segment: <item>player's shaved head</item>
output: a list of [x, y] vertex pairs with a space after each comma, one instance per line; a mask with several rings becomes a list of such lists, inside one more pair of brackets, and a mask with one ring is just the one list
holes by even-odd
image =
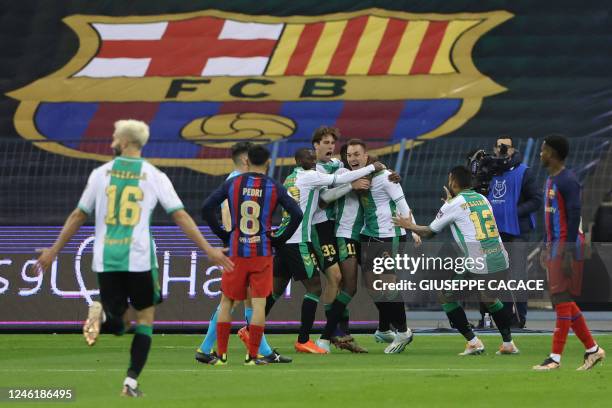
[[316, 163], [316, 158], [315, 154], [312, 149], [306, 148], [301, 148], [296, 151], [294, 156], [296, 164], [301, 167], [307, 170], [314, 168]]

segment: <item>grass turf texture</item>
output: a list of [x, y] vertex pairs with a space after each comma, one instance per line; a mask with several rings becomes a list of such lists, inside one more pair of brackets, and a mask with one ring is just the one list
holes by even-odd
[[[550, 335], [518, 336], [514, 340], [521, 351], [520, 355], [496, 356], [495, 352], [500, 343], [500, 336], [480, 336], [487, 348], [486, 355], [461, 357], [456, 354], [463, 350], [464, 343], [459, 335], [441, 336], [415, 335], [415, 341], [400, 355], [383, 355], [383, 345], [374, 343], [373, 336], [359, 335], [357, 340], [370, 350], [370, 354], [352, 355], [345, 351], [334, 350], [330, 356], [296, 354], [293, 350], [294, 335], [270, 335], [269, 340], [280, 352], [293, 357], [294, 363], [261, 367], [243, 366], [245, 351], [237, 336], [233, 335], [230, 340], [229, 365], [221, 367], [203, 365], [194, 361], [194, 352], [202, 337], [193, 335], [154, 335], [152, 350], [140, 380], [146, 398], [135, 400], [118, 397], [129, 359], [130, 334], [119, 338], [104, 334], [93, 348], [88, 348], [80, 335], [0, 335], [0, 387], [36, 388], [53, 387], [73, 388], [76, 398], [73, 402], [51, 404], [55, 406], [83, 407], [112, 406], [175, 407], [227, 407], [256, 406], [269, 407], [336, 406], [347, 407], [392, 405], [397, 406], [491, 407], [608, 406], [612, 393], [612, 365], [599, 365], [589, 372], [575, 372], [582, 361], [583, 348], [575, 336], [569, 336], [560, 370], [552, 372], [532, 372], [531, 366], [541, 362], [549, 352], [551, 339]], [[612, 335], [597, 335], [597, 340], [602, 347], [612, 353]], [[22, 402], [19, 406], [41, 406]]]

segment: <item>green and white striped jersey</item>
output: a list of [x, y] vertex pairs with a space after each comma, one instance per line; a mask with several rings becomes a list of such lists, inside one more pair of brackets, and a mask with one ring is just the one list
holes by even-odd
[[[325, 187], [328, 187], [334, 184], [343, 184], [351, 182], [365, 176], [374, 171], [373, 164], [364, 168], [339, 175], [333, 174], [326, 174], [313, 170], [305, 170], [300, 167], [295, 168], [293, 172], [286, 178], [284, 185], [288, 192], [299, 204], [304, 215], [299, 227], [287, 243], [305, 243], [311, 241], [311, 233], [313, 222], [313, 216], [318, 205], [320, 190]], [[277, 236], [281, 234], [289, 223], [289, 215], [284, 212], [280, 227], [276, 234]]]
[[[482, 262], [475, 262], [476, 267], [469, 271], [476, 274], [487, 274], [501, 271], [509, 267], [508, 255], [499, 235], [492, 209], [486, 197], [472, 190], [464, 190], [441, 207], [436, 218], [428, 227], [437, 234], [450, 224], [453, 236], [458, 245], [462, 248], [465, 256], [471, 258], [475, 261], [480, 258]], [[483, 268], [478, 268], [479, 264], [484, 264]]]
[[[335, 229], [337, 237], [347, 238], [359, 241], [359, 236], [364, 224], [363, 208], [360, 206], [358, 194], [351, 190], [350, 192], [336, 200], [336, 222]], [[349, 171], [347, 168], [339, 168], [335, 174], [339, 175]]]
[[[335, 203], [331, 203], [324, 209], [319, 208], [318, 204], [317, 204], [315, 213], [313, 217], [313, 224], [318, 224], [326, 221], [335, 219], [336, 208]], [[316, 165], [316, 170], [322, 173], [329, 174], [334, 174], [338, 169], [343, 168], [343, 162], [335, 158], [333, 158], [328, 162], [323, 162], [319, 161]]]
[[389, 181], [389, 175], [392, 173], [388, 170], [384, 170], [377, 173], [372, 177], [370, 189], [367, 193], [359, 196], [361, 205], [364, 212], [364, 226], [361, 233], [368, 236], [379, 238], [399, 237], [406, 234], [405, 229], [395, 226], [392, 221], [392, 216], [400, 214], [405, 216], [411, 211], [405, 199], [403, 190], [400, 184]]
[[106, 272], [119, 271], [140, 272], [158, 268], [154, 244], [150, 229], [150, 220], [154, 209], [159, 201], [168, 214], [184, 208], [169, 178], [161, 171], [141, 158], [116, 157], [117, 158], [93, 170], [89, 177], [87, 185], [77, 206], [88, 215], [95, 211], [95, 231], [94, 252], [92, 268], [95, 272]]

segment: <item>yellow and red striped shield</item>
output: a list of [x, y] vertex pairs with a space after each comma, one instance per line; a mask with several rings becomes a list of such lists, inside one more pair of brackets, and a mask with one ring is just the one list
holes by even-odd
[[230, 166], [227, 149], [236, 138], [266, 142], [286, 140], [280, 150], [279, 164], [289, 164], [296, 148], [305, 145], [313, 130], [321, 124], [337, 125], [347, 137], [359, 137], [367, 140], [378, 155], [391, 151], [401, 139], [415, 139], [415, 143], [449, 133], [458, 128], [477, 113], [484, 97], [503, 92], [504, 88], [479, 72], [472, 61], [472, 49], [480, 36], [513, 16], [505, 11], [451, 14], [414, 14], [376, 9], [309, 17], [302, 16], [280, 17], [243, 15], [209, 10], [189, 14], [134, 17], [70, 16], [64, 20], [79, 36], [80, 46], [76, 55], [60, 70], [8, 95], [21, 101], [15, 117], [16, 128], [23, 137], [37, 142], [44, 149], [69, 156], [106, 160], [112, 155], [106, 142], [112, 136], [112, 123], [119, 118], [132, 117], [151, 123], [152, 138], [147, 153], [154, 163], [164, 166], [183, 166], [215, 174], [226, 172]]

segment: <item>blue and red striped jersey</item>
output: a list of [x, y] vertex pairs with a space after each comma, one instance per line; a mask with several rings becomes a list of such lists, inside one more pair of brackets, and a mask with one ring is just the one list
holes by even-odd
[[[546, 182], [544, 202], [545, 218], [545, 238], [548, 243], [576, 243], [579, 247], [583, 240], [583, 237], [580, 231], [581, 203], [581, 186], [575, 174], [570, 170], [564, 169], [558, 175], [547, 178]], [[553, 257], [558, 248], [557, 246], [553, 246]]]
[[[301, 221], [302, 212], [296, 202], [288, 194], [285, 188], [274, 180], [261, 173], [243, 173], [228, 180], [211, 195], [206, 201], [203, 208], [203, 217], [208, 223], [211, 228], [229, 247], [229, 256], [250, 257], [272, 255], [272, 243], [269, 236], [272, 230], [272, 220], [275, 209], [279, 204], [286, 210], [294, 215]], [[217, 219], [215, 210], [227, 198], [231, 216], [232, 230], [228, 233], [222, 229]], [[286, 241], [292, 233], [287, 236], [278, 237], [273, 239], [280, 241]], [[292, 231], [299, 225], [298, 221]]]

